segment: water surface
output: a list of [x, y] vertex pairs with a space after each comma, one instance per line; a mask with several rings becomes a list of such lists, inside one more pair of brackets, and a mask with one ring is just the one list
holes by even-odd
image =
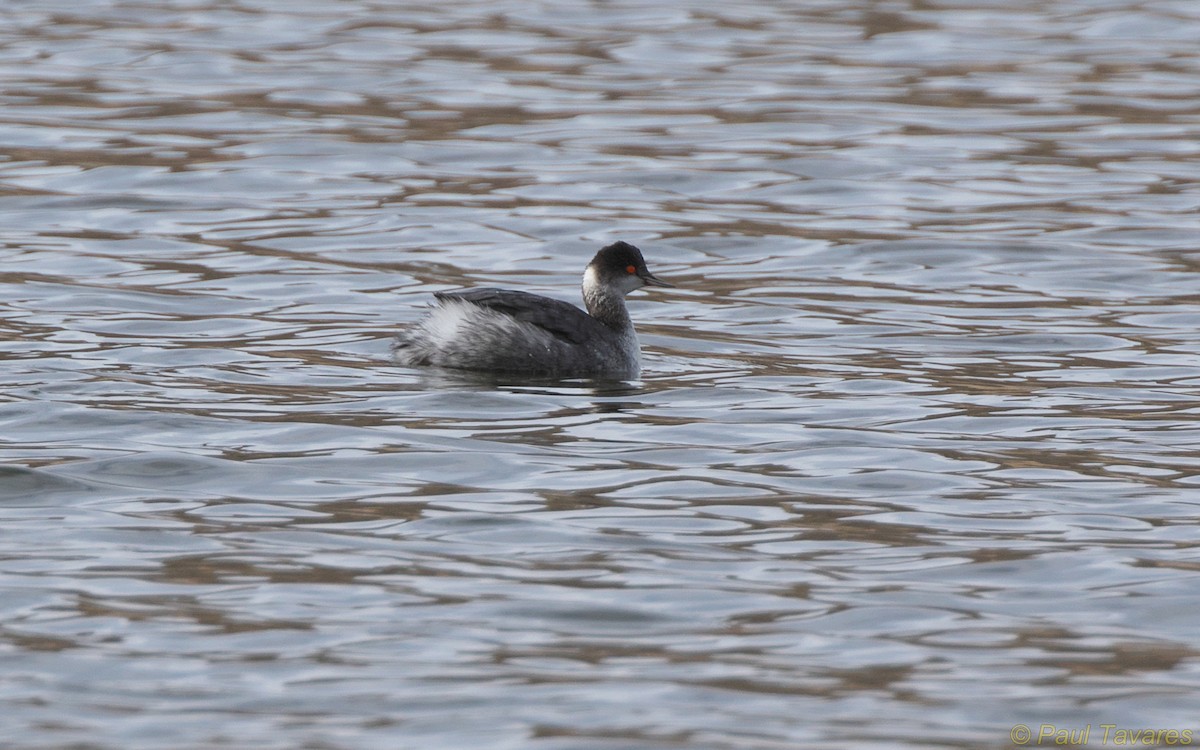
[[[1194, 731], [1200, 686], [1199, 311], [1200, 8], [1183, 1], [646, 3], [113, 2], [9, 3], [0, 26], [0, 199], [4, 244], [0, 251], [0, 739], [11, 748], [686, 748], [1008, 748], [1013, 725], [1075, 729], [1106, 724]], [[387, 362], [388, 338], [443, 289], [497, 284], [578, 300], [579, 273], [596, 248], [619, 238], [641, 245], [653, 270], [679, 287], [632, 295], [647, 360], [637, 383], [531, 382], [402, 369]]]

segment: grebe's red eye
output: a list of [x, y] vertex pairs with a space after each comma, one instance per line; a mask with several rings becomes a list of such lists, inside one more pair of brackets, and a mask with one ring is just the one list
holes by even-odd
[[635, 274], [637, 269], [634, 265], [628, 265], [625, 269], [627, 273], [631, 275]]

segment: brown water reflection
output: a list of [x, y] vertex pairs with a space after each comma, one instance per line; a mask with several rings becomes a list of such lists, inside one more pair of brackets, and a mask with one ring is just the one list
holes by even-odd
[[[1077, 2], [553, 3], [131, 3], [115, 1], [7, 5], [0, 29], [0, 180], [6, 244], [0, 250], [0, 437], [0, 717], [4, 747], [513, 748], [1009, 747], [1013, 725], [1190, 729], [1200, 682], [1197, 633], [1197, 415], [1200, 13], [1190, 1]], [[440, 288], [504, 284], [575, 299], [579, 270], [600, 243], [633, 240], [681, 288], [632, 300], [647, 354], [641, 383], [537, 383], [404, 370], [386, 362], [387, 338]]]

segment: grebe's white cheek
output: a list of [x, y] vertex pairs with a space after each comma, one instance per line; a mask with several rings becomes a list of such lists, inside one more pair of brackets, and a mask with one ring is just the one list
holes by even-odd
[[596, 269], [593, 266], [589, 265], [585, 270], [583, 277], [583, 287], [585, 291], [591, 290], [594, 291], [599, 289], [600, 285], [599, 276]]
[[620, 287], [623, 293], [627, 294], [635, 290], [646, 286], [645, 281], [635, 274], [630, 274], [623, 277], [620, 282]]

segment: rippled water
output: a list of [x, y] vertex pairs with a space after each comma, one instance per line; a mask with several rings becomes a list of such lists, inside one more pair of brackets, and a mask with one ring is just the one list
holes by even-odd
[[[38, 2], [7, 3], [1, 12], [0, 378], [0, 740], [9, 748], [961, 748], [1008, 747], [1014, 724], [1073, 730], [1103, 724], [1195, 731], [1200, 690], [1200, 359], [1200, 6], [1190, 0], [729, 3], [473, 2]], [[440, 289], [501, 284], [578, 300], [578, 274], [597, 247], [619, 238], [642, 246], [654, 271], [680, 287], [631, 297], [647, 356], [639, 383], [526, 383], [402, 369], [387, 362], [388, 338]]]

